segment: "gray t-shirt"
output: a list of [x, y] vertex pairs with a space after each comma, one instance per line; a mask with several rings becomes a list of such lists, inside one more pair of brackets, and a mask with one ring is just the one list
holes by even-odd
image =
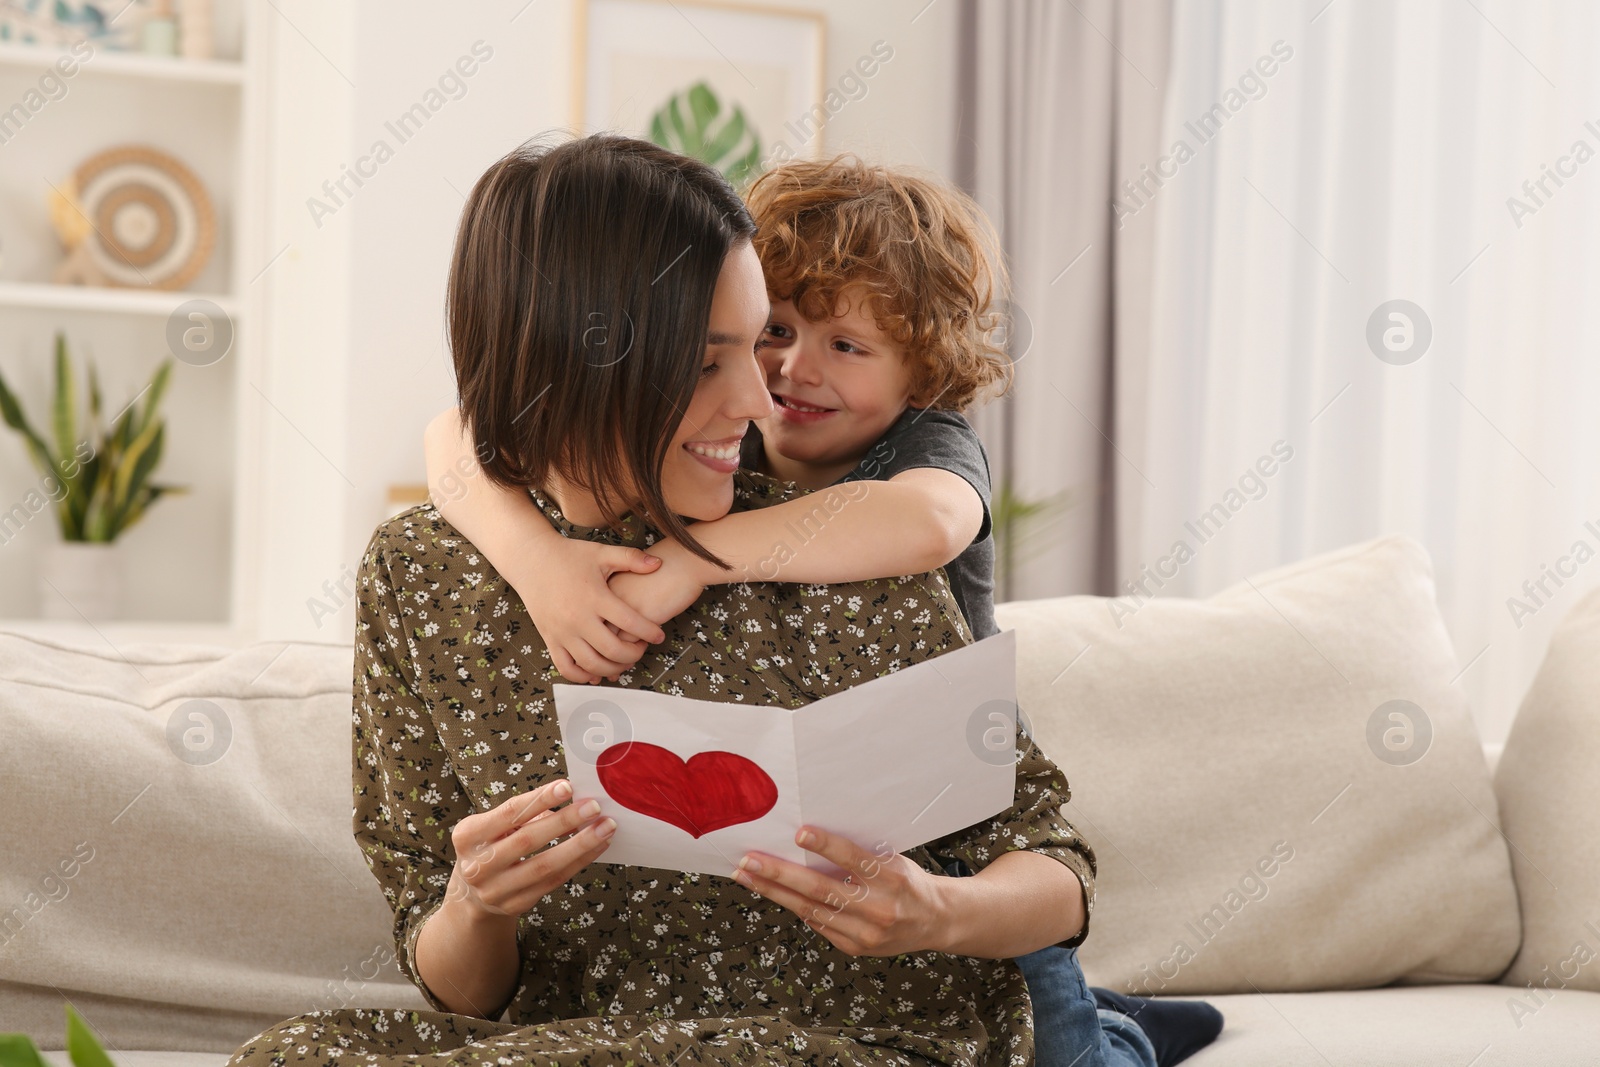
[[[971, 484], [983, 502], [983, 519], [973, 542], [944, 568], [953, 594], [964, 614], [976, 641], [999, 632], [993, 612], [993, 582], [995, 550], [990, 511], [990, 471], [982, 442], [965, 418], [959, 412], [908, 408], [853, 469], [834, 484], [855, 480], [889, 480], [901, 471], [932, 466], [959, 474]], [[765, 471], [763, 438], [753, 422], [741, 443], [741, 466], [756, 471]]]

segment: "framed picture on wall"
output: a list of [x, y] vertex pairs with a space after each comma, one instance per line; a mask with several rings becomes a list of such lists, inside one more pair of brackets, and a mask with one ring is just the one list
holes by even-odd
[[583, 0], [577, 13], [576, 124], [584, 134], [609, 130], [641, 137], [712, 164], [739, 187], [768, 167], [792, 158], [817, 158], [823, 153], [824, 129], [829, 114], [823, 92], [825, 18], [818, 13], [730, 3], [653, 0]]

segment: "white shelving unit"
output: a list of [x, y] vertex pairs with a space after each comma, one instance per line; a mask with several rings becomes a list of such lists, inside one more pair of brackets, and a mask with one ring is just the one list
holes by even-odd
[[[113, 643], [184, 638], [231, 643], [249, 636], [254, 608], [240, 562], [253, 556], [257, 485], [252, 377], [260, 354], [260, 299], [250, 284], [262, 265], [266, 207], [259, 183], [266, 155], [263, 75], [259, 5], [240, 0], [217, 0], [217, 59], [197, 60], [96, 49], [2, 146], [5, 166], [0, 168], [0, 368], [40, 432], [48, 425], [54, 333], [63, 331], [80, 375], [91, 357], [100, 375], [106, 405], [113, 412], [138, 392], [167, 352], [167, 320], [182, 303], [200, 297], [218, 305], [233, 322], [234, 343], [226, 358], [204, 368], [177, 361], [161, 414], [167, 419], [166, 449], [155, 480], [188, 486], [188, 493], [162, 499], [118, 542], [123, 574], [124, 613], [115, 621], [66, 623], [42, 620], [36, 572], [43, 548], [59, 536], [49, 509], [0, 537], [0, 628], [52, 639], [72, 637]], [[48, 189], [94, 153], [119, 144], [149, 144], [185, 162], [205, 186], [217, 214], [217, 241], [209, 261], [190, 289], [179, 291], [60, 286], [49, 281], [62, 252], [47, 219]], [[65, 53], [55, 48], [0, 42], [0, 111], [24, 97]], [[42, 484], [17, 434], [0, 424], [0, 517]]]
[[[91, 76], [108, 75], [124, 78], [145, 78], [168, 81], [240, 85], [245, 81], [245, 64], [235, 60], [199, 60], [98, 50], [93, 58], [82, 65], [82, 72]], [[69, 52], [59, 48], [0, 42], [0, 65], [14, 69], [26, 69], [42, 73], [63, 57], [73, 58]]]
[[0, 282], [0, 307], [44, 309], [84, 312], [122, 313], [166, 317], [172, 312], [175, 300], [206, 299], [216, 304], [231, 316], [239, 316], [240, 304], [232, 295], [219, 293], [198, 293], [186, 290], [177, 292], [30, 283]]

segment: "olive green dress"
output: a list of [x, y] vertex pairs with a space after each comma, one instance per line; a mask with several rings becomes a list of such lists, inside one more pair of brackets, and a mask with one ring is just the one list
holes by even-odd
[[[1022, 973], [1014, 962], [925, 951], [884, 958], [847, 955], [786, 910], [728, 878], [595, 862], [523, 916], [517, 930], [523, 969], [509, 1004], [481, 1006], [499, 1022], [449, 1012], [416, 975], [417, 934], [444, 897], [454, 858], [450, 830], [458, 821], [567, 773], [550, 686], [560, 679], [520, 599], [471, 544], [427, 504], [399, 514], [378, 527], [360, 569], [354, 688], [353, 771], [355, 835], [395, 915], [396, 960], [436, 1011], [341, 1009], [300, 1014], [255, 1036], [228, 1061], [234, 1065], [695, 1064], [1031, 1064], [1033, 1057], [1031, 1010]], [[969, 643], [970, 635], [940, 572], [834, 586], [764, 583], [717, 585], [665, 627], [666, 641], [651, 648], [620, 685], [713, 700], [796, 706]], [[1057, 858], [1079, 877], [1093, 906], [1094, 853], [1060, 814], [1068, 790], [1060, 770], [1023, 734], [1012, 809], [905, 854], [931, 872], [943, 874], [935, 854], [979, 870], [1005, 851], [1027, 849]], [[566, 537], [647, 546], [659, 536], [630, 515], [617, 530], [575, 527], [537, 490], [532, 499]], [[802, 492], [790, 484], [742, 470], [735, 475], [735, 510], [766, 506]]]

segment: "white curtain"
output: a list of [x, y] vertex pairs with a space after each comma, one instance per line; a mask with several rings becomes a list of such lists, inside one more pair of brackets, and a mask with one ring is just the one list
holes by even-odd
[[1031, 524], [1014, 544], [1016, 563], [997, 583], [997, 599], [1112, 592], [1117, 578], [1117, 532], [1143, 500], [1127, 489], [1140, 481], [1134, 450], [1143, 442], [1144, 367], [1154, 220], [1149, 214], [1119, 224], [1109, 207], [1117, 175], [1155, 148], [1160, 127], [1170, 22], [1169, 0], [1009, 0], [1003, 3], [962, 0], [957, 176], [996, 222], [1012, 272], [1017, 376], [1012, 394], [971, 414], [988, 448], [995, 485], [1008, 484], [1021, 498], [1039, 502], [1065, 493], [1066, 506]]
[[[1600, 576], [1600, 112], [1600, 7], [1577, 0], [1531, 4], [1509, 0], [1313, 0], [1303, 5], [1233, 0], [1194, 0], [1177, 6], [1160, 154], [1135, 218], [1156, 217], [1154, 303], [1138, 516], [1119, 532], [1121, 580], [1139, 580], [1148, 564], [1165, 594], [1204, 595], [1263, 568], [1390, 532], [1408, 534], [1428, 548], [1466, 691], [1486, 740], [1502, 741], [1555, 623]], [[1190, 545], [1192, 559], [1170, 560], [1178, 541]]]

